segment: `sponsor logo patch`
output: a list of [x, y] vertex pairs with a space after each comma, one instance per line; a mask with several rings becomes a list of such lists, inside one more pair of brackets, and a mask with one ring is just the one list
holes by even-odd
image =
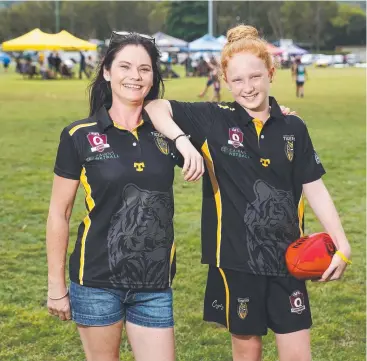
[[215, 300], [212, 303], [212, 307], [217, 310], [223, 311], [224, 310], [224, 306], [221, 304], [217, 302], [219, 301]]
[[267, 159], [261, 158], [260, 161], [263, 167], [267, 167], [269, 166], [271, 162], [270, 159]]
[[241, 149], [235, 149], [231, 147], [223, 146], [221, 148], [221, 152], [227, 155], [235, 157], [242, 158], [250, 159], [250, 157], [246, 151]]
[[86, 162], [90, 162], [94, 160], [102, 160], [115, 159], [120, 158], [118, 154], [116, 154], [112, 151], [113, 152], [109, 152], [97, 154], [90, 157], [86, 158]]
[[315, 159], [316, 164], [320, 164], [321, 162], [321, 161], [316, 151], [314, 149], [314, 153]]
[[134, 162], [134, 168], [135, 168], [137, 172], [141, 172], [143, 171], [145, 166], [144, 162]]

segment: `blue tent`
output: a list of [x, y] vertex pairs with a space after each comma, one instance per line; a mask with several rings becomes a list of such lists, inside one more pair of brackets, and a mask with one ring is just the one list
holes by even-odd
[[206, 34], [206, 35], [189, 43], [189, 51], [191, 52], [200, 51], [215, 52], [219, 52], [222, 50], [223, 46], [216, 38], [208, 34]]

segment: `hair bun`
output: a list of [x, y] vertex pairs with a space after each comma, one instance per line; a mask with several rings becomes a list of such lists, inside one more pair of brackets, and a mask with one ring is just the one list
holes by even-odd
[[231, 43], [242, 39], [249, 38], [259, 38], [259, 34], [257, 30], [257, 29], [252, 26], [246, 25], [239, 25], [227, 31], [227, 39], [228, 43]]

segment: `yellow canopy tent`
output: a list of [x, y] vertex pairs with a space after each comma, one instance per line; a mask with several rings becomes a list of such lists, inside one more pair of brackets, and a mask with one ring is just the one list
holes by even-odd
[[54, 39], [57, 39], [57, 41], [62, 50], [96, 50], [97, 46], [97, 45], [81, 39], [76, 37], [68, 32], [64, 30], [63, 30], [58, 33], [53, 35]]
[[64, 30], [56, 34], [50, 34], [42, 32], [41, 30], [37, 28], [19, 37], [2, 43], [2, 47], [3, 51], [16, 51], [33, 50], [37, 51], [48, 50], [96, 50], [97, 45], [78, 38]]
[[53, 38], [53, 34], [44, 33], [44, 32], [37, 28], [19, 37], [2, 43], [2, 51], [14, 51], [35, 50], [37, 51], [42, 50], [47, 50], [51, 49], [54, 42]]

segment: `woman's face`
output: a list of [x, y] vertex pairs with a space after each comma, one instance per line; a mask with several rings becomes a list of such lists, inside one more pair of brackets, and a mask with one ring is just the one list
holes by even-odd
[[253, 111], [262, 111], [267, 103], [270, 89], [270, 83], [274, 69], [268, 70], [263, 60], [253, 54], [242, 52], [234, 55], [228, 62], [226, 72], [226, 82], [236, 102], [240, 104], [243, 107]]
[[137, 45], [127, 45], [117, 53], [112, 63], [109, 71], [104, 68], [104, 76], [105, 80], [110, 82], [113, 100], [116, 97], [124, 102], [140, 104], [142, 103], [153, 85], [153, 71], [151, 58], [143, 46]]

